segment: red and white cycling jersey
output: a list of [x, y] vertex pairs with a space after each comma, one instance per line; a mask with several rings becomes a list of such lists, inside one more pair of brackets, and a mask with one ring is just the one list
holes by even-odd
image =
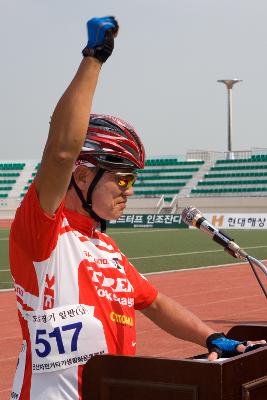
[[89, 358], [96, 354], [108, 353], [113, 354], [134, 355], [136, 338], [135, 325], [135, 309], [144, 309], [156, 299], [157, 291], [132, 265], [110, 237], [95, 230], [91, 218], [66, 209], [62, 203], [54, 217], [49, 216], [41, 209], [33, 183], [17, 211], [10, 233], [10, 260], [17, 298], [18, 313], [23, 335], [22, 349], [20, 354], [12, 391], [11, 399], [34, 400], [73, 400], [81, 398], [81, 377], [83, 366]]

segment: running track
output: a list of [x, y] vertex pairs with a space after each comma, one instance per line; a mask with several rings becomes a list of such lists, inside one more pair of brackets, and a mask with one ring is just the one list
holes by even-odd
[[[246, 264], [234, 265], [204, 269], [181, 271], [150, 275], [149, 279], [159, 290], [175, 299], [188, 308], [206, 322], [217, 331], [228, 331], [233, 325], [248, 323], [267, 323], [267, 303], [262, 291], [255, 278], [250, 266]], [[0, 306], [1, 328], [0, 346], [1, 350], [0, 357], [0, 399], [5, 400], [9, 399], [13, 376], [16, 365], [17, 355], [20, 349], [21, 338], [17, 315], [14, 291], [0, 293]], [[202, 347], [176, 339], [159, 329], [141, 314], [137, 312], [137, 355], [173, 358], [183, 358], [206, 352]], [[266, 278], [260, 273], [261, 279], [266, 282]]]

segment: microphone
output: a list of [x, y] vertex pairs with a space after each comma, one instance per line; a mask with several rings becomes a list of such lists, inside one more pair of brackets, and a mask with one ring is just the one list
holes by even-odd
[[215, 228], [211, 223], [206, 220], [198, 209], [192, 206], [185, 208], [182, 213], [182, 218], [183, 222], [190, 226], [194, 226], [210, 236], [215, 242], [224, 247], [224, 250], [228, 252], [232, 256], [243, 260], [247, 260], [248, 254], [237, 245], [232, 238], [231, 238], [225, 233], [221, 230]]

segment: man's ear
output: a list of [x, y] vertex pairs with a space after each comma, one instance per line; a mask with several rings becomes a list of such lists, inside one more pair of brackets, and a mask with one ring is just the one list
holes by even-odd
[[74, 178], [76, 183], [78, 186], [82, 191], [87, 189], [95, 174], [95, 168], [88, 168], [84, 166], [80, 165], [82, 166], [78, 166], [73, 173]]

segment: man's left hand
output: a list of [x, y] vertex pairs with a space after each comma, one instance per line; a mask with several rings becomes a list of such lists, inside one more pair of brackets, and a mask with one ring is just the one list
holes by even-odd
[[208, 360], [213, 361], [220, 357], [225, 358], [231, 357], [242, 354], [250, 349], [253, 349], [254, 344], [262, 346], [266, 345], [266, 340], [254, 341], [255, 342], [250, 341], [246, 341], [242, 342], [227, 338], [224, 333], [214, 333], [208, 337], [206, 342], [209, 353]]

